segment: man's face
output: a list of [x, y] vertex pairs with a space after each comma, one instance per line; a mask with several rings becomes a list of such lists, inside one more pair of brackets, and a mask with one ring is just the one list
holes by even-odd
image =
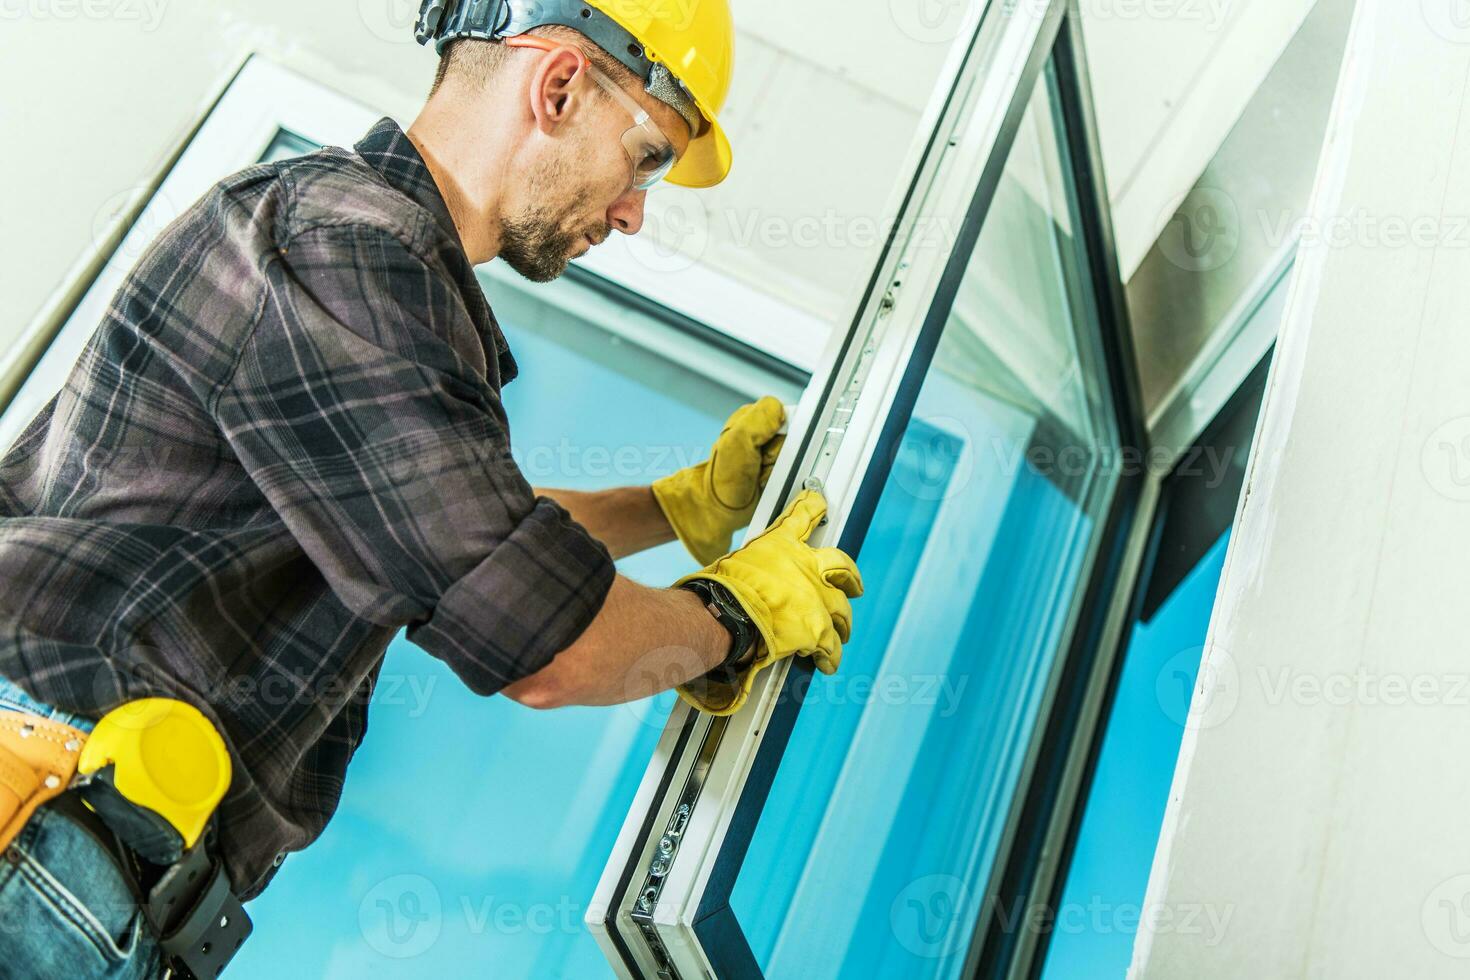
[[[525, 278], [541, 283], [560, 277], [571, 259], [581, 256], [616, 230], [632, 236], [641, 229], [646, 193], [632, 188], [632, 163], [620, 139], [634, 123], [626, 109], [604, 94], [590, 78], [584, 78], [579, 90], [582, 105], [563, 122], [555, 139], [544, 140], [541, 150], [529, 163], [521, 193], [502, 218], [500, 257]], [[688, 126], [677, 112], [634, 85], [623, 89], [643, 106], [681, 157], [690, 141]]]

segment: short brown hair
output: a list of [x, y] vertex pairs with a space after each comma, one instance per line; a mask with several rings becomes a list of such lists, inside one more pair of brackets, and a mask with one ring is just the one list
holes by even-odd
[[[463, 38], [450, 43], [441, 57], [430, 93], [431, 97], [451, 75], [461, 78], [477, 91], [482, 89], [498, 75], [511, 53], [511, 49], [503, 43], [476, 38]], [[598, 69], [621, 85], [636, 80], [634, 73], [578, 31], [561, 25], [548, 25], [531, 29], [525, 33], [550, 38], [580, 48]]]

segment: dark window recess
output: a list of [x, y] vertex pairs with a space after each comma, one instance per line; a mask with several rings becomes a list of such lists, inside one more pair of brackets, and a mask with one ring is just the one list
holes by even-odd
[[1271, 353], [1266, 354], [1194, 446], [1187, 449], [1163, 485], [1160, 506], [1157, 551], [1140, 610], [1140, 619], [1147, 624], [1178, 586], [1233, 523], [1245, 477], [1250, 448], [1262, 404]]

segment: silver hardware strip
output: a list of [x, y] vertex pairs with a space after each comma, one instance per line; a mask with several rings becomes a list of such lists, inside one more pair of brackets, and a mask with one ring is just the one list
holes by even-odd
[[653, 917], [668, 873], [671, 869], [728, 723], [728, 718], [720, 717], [712, 720], [703, 737], [697, 759], [688, 774], [676, 805], [657, 844], [653, 850], [631, 914], [658, 961], [660, 977], [664, 980], [678, 980], [679, 975], [654, 927]]

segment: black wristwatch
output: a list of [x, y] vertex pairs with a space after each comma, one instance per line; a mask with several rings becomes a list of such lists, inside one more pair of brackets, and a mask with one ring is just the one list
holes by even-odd
[[725, 684], [734, 683], [740, 671], [753, 662], [759, 636], [759, 632], [745, 610], [725, 586], [709, 579], [693, 579], [681, 587], [698, 594], [710, 613], [731, 635], [731, 650], [722, 662], [703, 676], [709, 680]]

